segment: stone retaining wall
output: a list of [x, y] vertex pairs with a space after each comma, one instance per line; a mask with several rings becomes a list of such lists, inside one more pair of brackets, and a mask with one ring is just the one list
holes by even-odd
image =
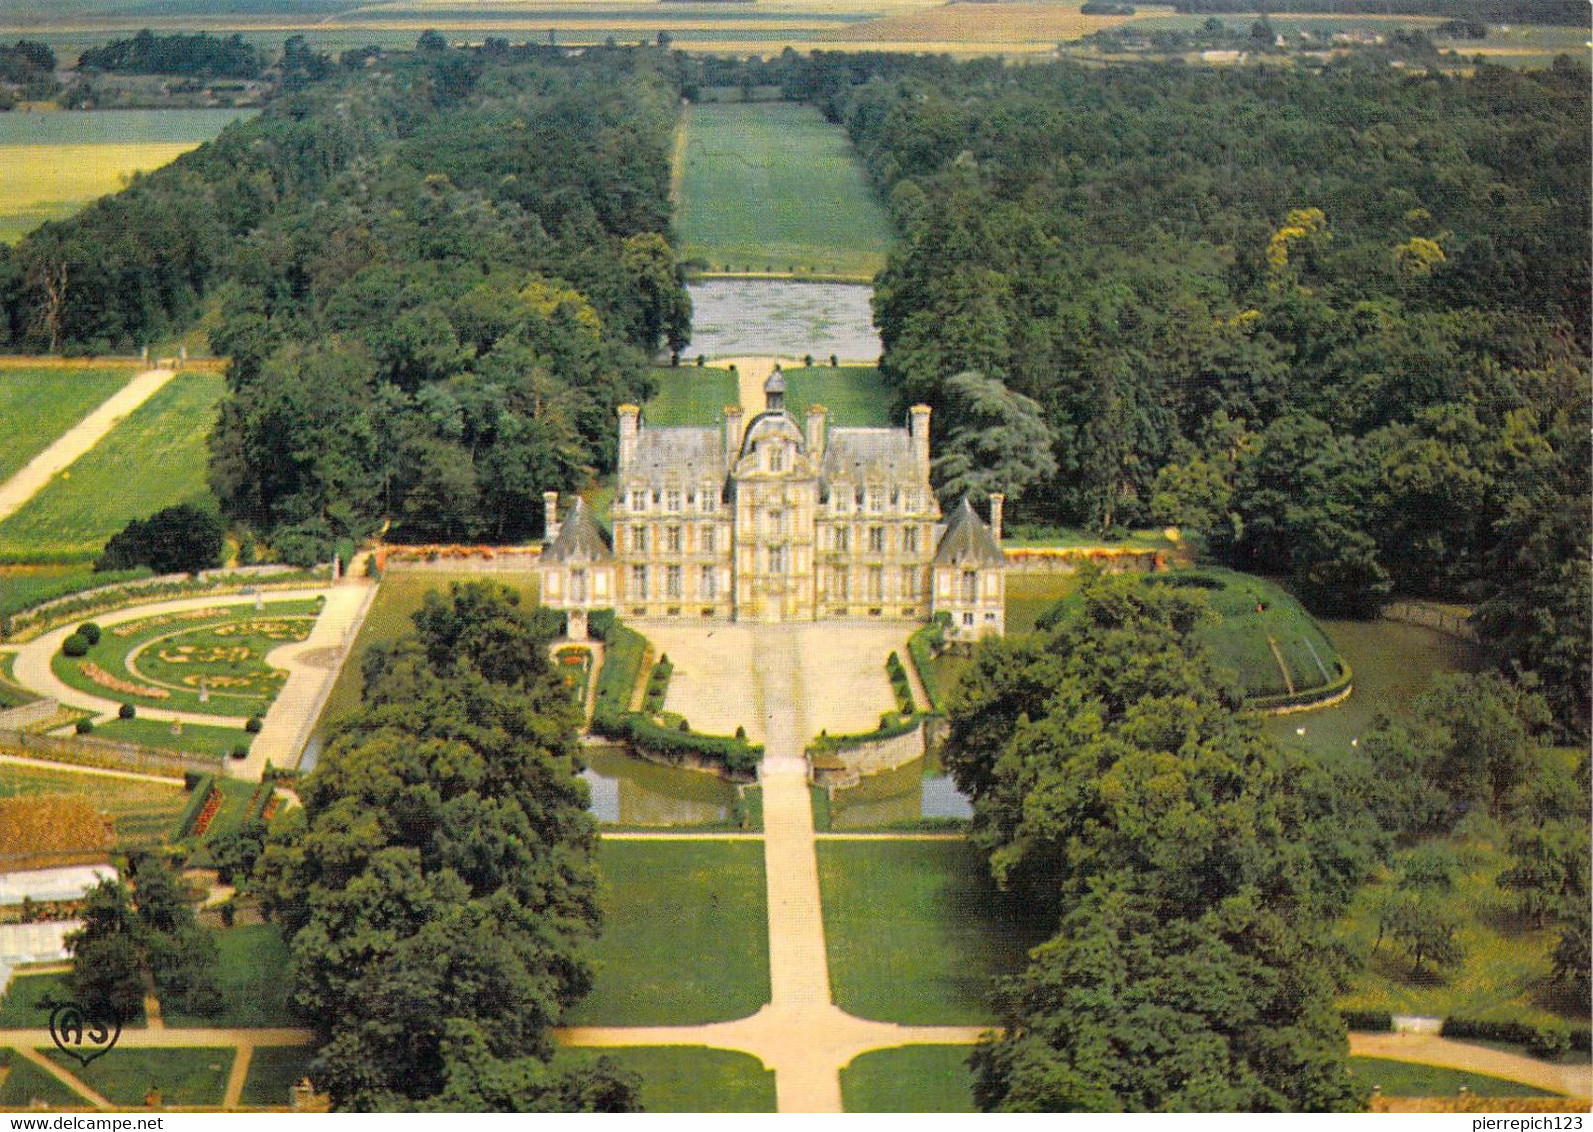
[[841, 787], [856, 786], [863, 776], [893, 770], [925, 755], [927, 748], [926, 727], [922, 724], [903, 734], [884, 739], [860, 741], [825, 753], [824, 761], [839, 760], [841, 767], [814, 765], [812, 775], [815, 785]]

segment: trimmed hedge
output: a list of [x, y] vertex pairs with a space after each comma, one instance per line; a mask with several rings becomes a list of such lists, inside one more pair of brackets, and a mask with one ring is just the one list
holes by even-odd
[[1453, 1016], [1445, 1019], [1440, 1032], [1442, 1037], [1459, 1038], [1475, 1038], [1523, 1045], [1532, 1056], [1550, 1058], [1564, 1054], [1573, 1048], [1587, 1049], [1589, 1045], [1589, 1030], [1585, 1028], [1572, 1029], [1567, 1023], [1558, 1020], [1542, 1023], [1529, 1023], [1517, 1021], [1476, 1019]]
[[915, 709], [910, 683], [905, 669], [897, 653], [893, 650], [886, 659], [886, 669], [897, 703], [897, 709], [902, 714], [911, 714]]
[[179, 819], [174, 840], [180, 840], [190, 834], [211, 793], [215, 788], [216, 774], [207, 773], [199, 777], [193, 786], [190, 800]]
[[136, 716], [136, 706], [130, 703], [122, 703], [118, 710], [118, 717], [123, 720], [133, 720]]
[[[631, 696], [643, 664], [647, 645], [644, 637], [613, 619], [610, 613], [602, 638], [605, 643], [605, 655], [596, 690], [593, 727], [602, 734], [611, 734], [606, 728], [619, 716], [628, 712]], [[596, 618], [589, 621], [589, 628], [595, 628]]]
[[90, 646], [97, 645], [102, 637], [102, 631], [99, 625], [91, 621], [82, 623], [76, 630], [76, 634], [87, 640]]
[[1391, 1032], [1393, 1028], [1392, 1014], [1387, 1011], [1365, 1010], [1347, 1010], [1340, 1013], [1350, 1031], [1371, 1032]]
[[644, 696], [643, 707], [645, 711], [656, 714], [663, 711], [673, 667], [666, 654], [654, 666], [648, 678], [648, 685]]
[[66, 657], [79, 658], [85, 656], [91, 647], [91, 642], [80, 633], [74, 632], [66, 637], [62, 643], [62, 652]]
[[608, 734], [612, 738], [623, 738], [645, 751], [672, 762], [680, 762], [689, 755], [721, 763], [730, 774], [745, 775], [754, 773], [763, 753], [762, 747], [734, 737], [709, 735], [662, 725], [644, 712], [627, 712], [617, 721], [617, 734]]
[[921, 714], [888, 712], [882, 715], [878, 727], [870, 732], [835, 735], [821, 734], [805, 749], [809, 755], [828, 753], [858, 746], [863, 744], [888, 740], [910, 733], [920, 727], [925, 717]]
[[950, 614], [942, 613], [936, 615], [934, 620], [912, 634], [908, 643], [908, 650], [917, 670], [932, 712], [944, 713], [944, 692], [939, 686], [931, 662], [935, 654], [944, 644], [946, 630], [950, 623]]

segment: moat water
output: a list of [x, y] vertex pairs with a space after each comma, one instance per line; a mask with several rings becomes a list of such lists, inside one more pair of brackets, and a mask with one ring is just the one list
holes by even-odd
[[867, 285], [814, 283], [753, 279], [712, 279], [692, 283], [687, 287], [693, 303], [693, 338], [682, 355], [716, 357], [767, 355], [828, 359], [833, 353], [843, 362], [875, 363], [883, 349], [872, 320], [872, 287]]

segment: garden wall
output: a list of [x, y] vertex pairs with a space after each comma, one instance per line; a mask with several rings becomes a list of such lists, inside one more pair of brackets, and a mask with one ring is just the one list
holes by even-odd
[[845, 740], [822, 753], [810, 752], [814, 785], [846, 787], [857, 785], [862, 777], [895, 769], [923, 756], [927, 749], [925, 721], [920, 720], [917, 726], [905, 733], [878, 739], [849, 741]]

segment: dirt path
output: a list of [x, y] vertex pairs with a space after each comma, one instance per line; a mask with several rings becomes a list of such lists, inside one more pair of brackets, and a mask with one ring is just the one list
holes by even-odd
[[113, 427], [139, 407], [176, 375], [172, 369], [153, 369], [138, 374], [22, 468], [0, 485], [0, 521], [13, 514], [55, 477], [96, 445]]
[[244, 1042], [237, 1046], [224, 1094], [222, 1104], [224, 1108], [234, 1108], [238, 1106], [251, 1062], [254, 1049], [253, 1043]]
[[12, 1047], [21, 1056], [96, 1106], [103, 1108], [112, 1108], [110, 1100], [94, 1090], [74, 1074], [54, 1062], [34, 1047], [17, 1045]]
[[1523, 1083], [1546, 1090], [1581, 1098], [1593, 1098], [1593, 1066], [1552, 1064], [1532, 1058], [1429, 1034], [1409, 1033], [1351, 1033], [1349, 1050], [1353, 1056], [1377, 1057], [1467, 1071]]
[[773, 357], [735, 357], [721, 360], [718, 364], [735, 367], [738, 377], [739, 401], [748, 421], [754, 415], [765, 410], [764, 385], [780, 360]]

